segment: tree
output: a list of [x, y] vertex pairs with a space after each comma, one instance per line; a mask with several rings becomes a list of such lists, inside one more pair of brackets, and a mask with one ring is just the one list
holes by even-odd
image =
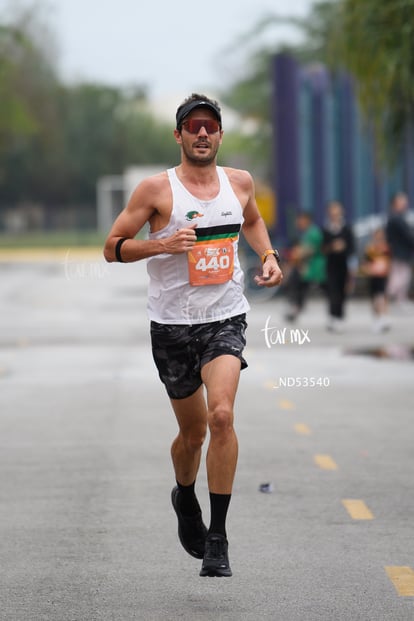
[[65, 186], [61, 188], [61, 201], [95, 202], [96, 183], [99, 177], [111, 174], [122, 174], [128, 166], [132, 165], [170, 162], [174, 158], [170, 147], [171, 139], [167, 140], [167, 132], [171, 133], [170, 129], [158, 124], [147, 112], [145, 89], [138, 87], [128, 91], [99, 84], [86, 83], [70, 87], [62, 87], [60, 98], [62, 139], [63, 143], [62, 162], [65, 172]]
[[[302, 62], [325, 61], [329, 57], [328, 48], [330, 44], [329, 34], [337, 16], [337, 2], [318, 2], [306, 18], [280, 16], [273, 13], [263, 16], [249, 31], [242, 34], [220, 57], [236, 64], [236, 58], [240, 65], [240, 71], [233, 65], [229, 74], [238, 76], [221, 95], [223, 101], [241, 113], [243, 117], [255, 120], [257, 129], [252, 136], [240, 138], [240, 136], [234, 139], [235, 146], [234, 153], [240, 153], [240, 139], [251, 159], [246, 165], [266, 180], [271, 180], [271, 139], [272, 135], [271, 118], [271, 109], [273, 89], [270, 72], [271, 60], [276, 53], [284, 51], [290, 53]], [[295, 26], [303, 35], [303, 43], [294, 45], [289, 45], [278, 40], [275, 33], [274, 38], [268, 36], [269, 31], [282, 25]], [[244, 57], [239, 53], [242, 42], [245, 50]], [[254, 48], [249, 55], [247, 51], [252, 44]], [[264, 44], [265, 35], [270, 44]], [[226, 149], [230, 158], [232, 157], [230, 149]]]
[[129, 90], [91, 83], [68, 86], [60, 82], [50, 58], [55, 58], [53, 37], [42, 23], [42, 7], [36, 4], [30, 8], [14, 11], [6, 24], [0, 25], [0, 181], [2, 206], [25, 202], [55, 205], [95, 203], [96, 179], [106, 174], [121, 174], [131, 164], [169, 162], [173, 161], [172, 147], [171, 130], [157, 123], [147, 111], [145, 88], [138, 86]]
[[46, 187], [52, 186], [55, 179], [55, 158], [50, 154], [55, 150], [58, 139], [58, 116], [56, 94], [58, 85], [54, 66], [50, 59], [57, 56], [50, 51], [54, 48], [53, 38], [43, 23], [41, 11], [36, 7], [22, 9], [17, 8], [7, 20], [3, 17], [3, 22], [0, 26], [0, 178], [2, 198], [4, 202], [12, 203], [19, 200], [33, 200], [37, 198], [33, 189], [39, 185], [38, 171], [46, 181]]
[[26, 46], [26, 42], [22, 34], [16, 29], [0, 25], [0, 150], [4, 149], [8, 138], [17, 133], [27, 134], [33, 132], [36, 126], [35, 119], [29, 108], [28, 103], [16, 87], [18, 82], [18, 68], [15, 57], [24, 52]]
[[391, 144], [400, 143], [407, 128], [413, 124], [414, 115], [414, 0], [342, 0], [338, 5], [336, 25], [328, 35], [328, 41], [335, 66], [344, 66], [357, 80], [359, 98], [363, 111], [374, 127], [377, 139], [383, 146], [387, 138], [391, 140]]
[[244, 65], [251, 69], [251, 73], [233, 83], [223, 98], [243, 113], [260, 112], [262, 120], [265, 124], [269, 119], [270, 81], [269, 67], [271, 57], [277, 52], [286, 51], [302, 62], [320, 61], [327, 65], [333, 72], [346, 70], [355, 78], [358, 98], [365, 117], [374, 131], [377, 142], [387, 154], [395, 155], [408, 129], [412, 128], [414, 117], [414, 0], [326, 0], [315, 4], [307, 18], [282, 17], [272, 14], [264, 17], [247, 33], [243, 35], [243, 41], [258, 40], [275, 25], [288, 24], [296, 26], [303, 35], [302, 43], [294, 45], [271, 44], [260, 48]]
[[55, 72], [50, 60], [50, 49], [53, 44], [53, 39], [43, 25], [38, 12], [31, 8], [17, 13], [9, 23], [0, 23], [0, 151], [6, 147], [10, 147], [15, 140], [19, 141], [22, 137], [34, 134], [46, 122], [50, 122], [50, 116], [53, 112], [51, 102], [50, 92], [54, 89], [56, 82]]

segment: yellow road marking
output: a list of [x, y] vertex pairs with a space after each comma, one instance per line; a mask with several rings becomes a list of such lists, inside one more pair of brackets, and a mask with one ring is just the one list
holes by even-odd
[[102, 259], [102, 249], [98, 247], [75, 247], [73, 248], [42, 248], [0, 249], [0, 262], [33, 262], [56, 261], [68, 258], [68, 252], [70, 252], [70, 258], [73, 259], [95, 260]]
[[28, 338], [24, 337], [19, 337], [16, 342], [16, 346], [19, 347], [24, 348], [29, 346], [30, 342]]
[[414, 596], [414, 573], [413, 569], [407, 566], [386, 566], [385, 570], [393, 584], [399, 596], [403, 596], [407, 597]]
[[294, 403], [288, 400], [280, 400], [278, 406], [282, 409], [291, 410], [295, 409], [295, 407]]
[[294, 426], [295, 431], [299, 434], [304, 435], [311, 435], [311, 429], [306, 424], [302, 423], [296, 423]]
[[367, 506], [362, 500], [352, 499], [343, 499], [342, 503], [348, 512], [351, 517], [356, 520], [370, 520], [374, 519], [374, 516]]
[[314, 456], [314, 460], [317, 465], [322, 469], [327, 470], [337, 470], [338, 466], [337, 465], [332, 458], [328, 455], [319, 454]]

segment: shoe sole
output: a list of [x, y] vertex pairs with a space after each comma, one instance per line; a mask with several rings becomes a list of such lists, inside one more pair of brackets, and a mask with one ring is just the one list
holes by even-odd
[[171, 493], [171, 499], [173, 507], [178, 519], [178, 536], [181, 544], [184, 549], [188, 554], [194, 558], [200, 559], [204, 559], [204, 554], [196, 551], [188, 547], [182, 535], [180, 524], [180, 518], [179, 511], [177, 506], [176, 499], [178, 491], [178, 487], [174, 487]]
[[204, 569], [206, 570], [201, 570], [199, 575], [202, 577], [230, 577], [232, 576], [232, 572], [230, 569], [226, 570], [210, 569]]
[[[202, 577], [231, 577], [232, 573], [228, 559], [227, 552], [227, 540], [224, 551], [223, 558], [218, 558], [210, 557], [209, 545], [214, 539], [218, 540], [219, 537], [224, 540], [224, 536], [213, 534], [207, 538], [206, 545], [206, 554], [207, 558], [204, 559], [199, 575]], [[213, 556], [217, 553], [213, 552]]]

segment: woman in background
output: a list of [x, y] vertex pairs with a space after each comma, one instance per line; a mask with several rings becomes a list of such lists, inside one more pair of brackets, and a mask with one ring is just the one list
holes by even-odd
[[387, 242], [384, 229], [380, 228], [373, 232], [372, 237], [370, 241], [365, 248], [364, 256], [364, 260], [361, 266], [362, 272], [368, 277], [369, 285], [369, 289], [374, 319], [373, 330], [376, 332], [383, 332], [389, 329], [390, 325], [387, 318], [387, 301], [386, 290], [388, 278], [390, 270], [391, 258], [390, 249]]

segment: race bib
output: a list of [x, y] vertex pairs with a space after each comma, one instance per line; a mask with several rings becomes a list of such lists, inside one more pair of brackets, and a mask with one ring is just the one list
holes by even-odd
[[234, 266], [234, 251], [233, 242], [228, 239], [209, 241], [197, 242], [188, 255], [189, 281], [191, 285], [196, 286], [222, 284], [230, 280], [232, 277]]

